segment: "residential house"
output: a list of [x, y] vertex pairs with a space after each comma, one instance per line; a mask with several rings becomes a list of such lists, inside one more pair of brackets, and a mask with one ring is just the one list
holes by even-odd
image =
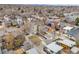
[[38, 49], [32, 48], [26, 51], [27, 54], [38, 54], [40, 53], [36, 50]]
[[54, 52], [52, 53], [57, 53], [63, 49], [63, 47], [57, 44], [55, 43], [57, 42], [53, 42], [49, 44], [46, 46], [46, 47], [51, 50]]
[[71, 48], [71, 53], [76, 54], [78, 54], [79, 52], [79, 48], [75, 46]]

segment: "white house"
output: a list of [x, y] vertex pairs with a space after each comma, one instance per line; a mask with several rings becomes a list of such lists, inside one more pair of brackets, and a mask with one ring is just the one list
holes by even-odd
[[37, 32], [37, 25], [33, 23], [31, 23], [30, 30], [30, 34], [36, 34]]
[[68, 39], [65, 39], [61, 40], [56, 41], [60, 43], [61, 43], [70, 47], [72, 47], [77, 44], [76, 43], [75, 41], [72, 41]]
[[63, 47], [56, 44], [56, 42], [53, 42], [49, 44], [48, 43], [47, 48], [51, 50], [55, 53], [56, 53], [63, 49]]
[[31, 48], [33, 49], [28, 49], [30, 50], [26, 51], [26, 53], [33, 54], [39, 54], [37, 50], [35, 48]]
[[66, 33], [73, 29], [75, 27], [67, 26], [63, 28], [64, 32], [65, 33]]
[[17, 15], [17, 20], [16, 20], [19, 25], [22, 25], [23, 23], [22, 17], [18, 16]]
[[75, 54], [79, 52], [79, 48], [74, 46], [73, 48], [72, 46], [71, 52]]

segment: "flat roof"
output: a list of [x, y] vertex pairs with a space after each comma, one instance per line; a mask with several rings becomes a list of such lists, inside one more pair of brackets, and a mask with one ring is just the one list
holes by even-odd
[[76, 28], [72, 29], [72, 30], [68, 32], [68, 34], [76, 38], [77, 40], [79, 37], [79, 28]]
[[56, 53], [63, 49], [63, 47], [56, 44], [56, 42], [53, 42], [47, 45], [47, 47], [55, 53]]
[[74, 46], [75, 44], [76, 46], [76, 42], [72, 41], [68, 39], [63, 39], [65, 40], [58, 40], [57, 42], [64, 44], [70, 47]]
[[76, 53], [79, 52], [79, 48], [78, 47], [74, 47], [71, 49], [72, 53]]
[[69, 30], [73, 29], [74, 28], [70, 26], [67, 26], [62, 29]]
[[39, 54], [37, 50], [35, 48], [31, 48], [33, 49], [29, 49], [28, 51], [25, 51], [30, 54]]

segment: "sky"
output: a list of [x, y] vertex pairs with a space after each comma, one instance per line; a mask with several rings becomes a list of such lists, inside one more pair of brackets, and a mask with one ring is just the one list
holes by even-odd
[[42, 4], [55, 5], [79, 5], [79, 1], [78, 3], [79, 0], [0, 0], [0, 4]]

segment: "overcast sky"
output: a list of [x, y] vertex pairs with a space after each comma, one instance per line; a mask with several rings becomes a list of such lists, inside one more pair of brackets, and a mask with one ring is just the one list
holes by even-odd
[[55, 5], [66, 5], [64, 4], [71, 5], [79, 5], [79, 0], [0, 0], [0, 4], [42, 4]]

